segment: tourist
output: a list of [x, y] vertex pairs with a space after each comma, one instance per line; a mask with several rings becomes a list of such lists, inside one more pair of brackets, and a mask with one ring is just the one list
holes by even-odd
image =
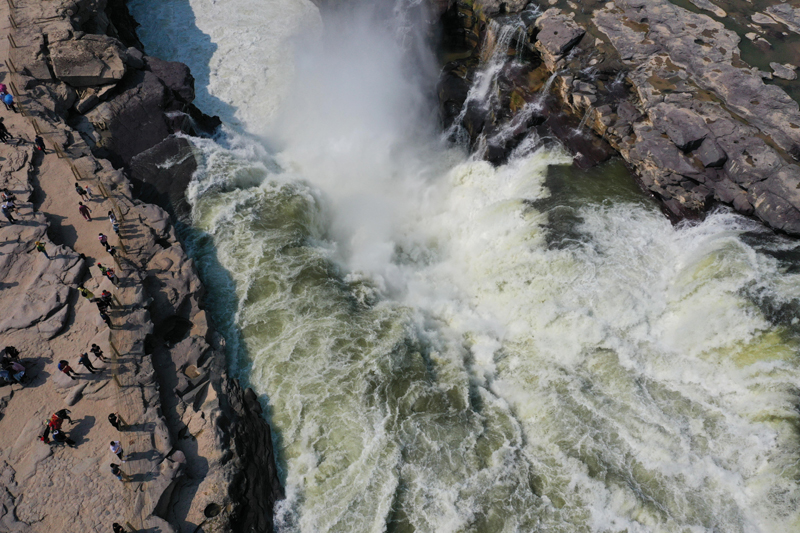
[[115, 522], [115, 523], [112, 524], [113, 533], [126, 533], [126, 531], [124, 527], [119, 524]]
[[14, 200], [16, 199], [14, 195], [8, 192], [7, 188], [4, 188], [0, 189], [0, 201], [5, 202], [10, 200]]
[[61, 444], [65, 444], [73, 448], [77, 448], [75, 441], [67, 437], [67, 435], [61, 430], [54, 430], [51, 434], [54, 442], [60, 443]]
[[19, 361], [19, 356], [20, 352], [13, 346], [7, 346], [4, 348], [5, 356], [10, 359]]
[[112, 225], [117, 222], [116, 216], [114, 215], [113, 211], [109, 211], [108, 213], [108, 217], [110, 222]]
[[110, 254], [112, 258], [112, 259], [116, 259], [116, 252], [117, 254], [116, 248], [111, 245], [107, 243], [106, 246], [106, 252]]
[[46, 149], [43, 138], [39, 135], [36, 135], [34, 139], [34, 144], [35, 142], [36, 149], [44, 153], [46, 153]]
[[58, 370], [60, 371], [74, 380], [76, 375], [80, 375], [74, 371], [66, 360], [61, 360], [58, 364]]
[[50, 423], [46, 424], [42, 433], [38, 439], [46, 444], [50, 444], [50, 441], [49, 437], [51, 429], [49, 424]]
[[104, 357], [104, 354], [101, 348], [96, 344], [92, 344], [91, 347], [90, 351], [95, 355], [95, 357], [105, 363], [109, 361]]
[[120, 481], [124, 482], [131, 478], [120, 469], [119, 465], [114, 463], [110, 463], [110, 468], [113, 475]]
[[67, 420], [71, 423], [69, 424], [74, 424], [74, 423], [70, 416], [69, 416], [72, 412], [68, 409], [65, 408], [55, 412], [52, 416], [58, 418], [62, 420]]
[[95, 298], [97, 299], [92, 300], [97, 306], [99, 312], [103, 313], [107, 312], [108, 308], [108, 304], [103, 300], [99, 298]]
[[49, 259], [53, 259], [47, 254], [46, 250], [45, 245], [42, 241], [36, 241], [35, 244], [35, 249], [39, 251], [40, 253], [44, 254], [45, 257]]
[[7, 128], [3, 122], [3, 118], [0, 118], [0, 140], [4, 143], [6, 143], [8, 139], [12, 138], [11, 137], [10, 133], [8, 132]]
[[17, 112], [13, 96], [10, 93], [6, 93], [3, 97], [3, 102], [5, 105], [7, 110], [10, 110], [16, 113]]
[[9, 200], [0, 205], [0, 210], [7, 219], [9, 223], [14, 224], [17, 222], [10, 213], [16, 207], [11, 200]]
[[113, 308], [113, 299], [112, 295], [109, 291], [105, 290], [103, 290], [100, 298], [107, 304], [109, 308]]
[[107, 277], [116, 287], [119, 281], [113, 269], [114, 268], [108, 268], [104, 267], [101, 263], [97, 263], [97, 266], [103, 275]]
[[108, 417], [109, 423], [116, 429], [119, 431], [123, 431], [121, 429], [121, 417], [119, 417], [116, 413], [112, 413], [108, 415]]
[[110, 329], [114, 329], [113, 325], [110, 318], [108, 314], [102, 311], [101, 310], [100, 315], [101, 319], [105, 322]]
[[86, 190], [82, 187], [76, 182], [75, 185], [75, 189], [76, 191], [83, 200], [89, 200]]
[[85, 205], [81, 202], [79, 202], [79, 207], [78, 209], [80, 213], [87, 221], [91, 221], [91, 215], [90, 217], [91, 210]]
[[123, 463], [127, 461], [124, 458], [124, 452], [121, 445], [119, 441], [110, 441], [110, 451], [116, 455]]
[[80, 294], [88, 300], [92, 301], [95, 297], [93, 293], [87, 289], [82, 286], [79, 286], [77, 290], [78, 290]]
[[116, 221], [115, 220], [112, 224], [112, 229], [118, 236], [120, 233], [120, 226], [118, 222]]
[[88, 357], [88, 353], [81, 353], [79, 360], [79, 364], [83, 365], [90, 373], [94, 374], [97, 370], [92, 364]]
[[108, 238], [103, 233], [99, 233], [98, 240], [99, 238], [99, 241], [104, 247], [107, 246], [108, 242]]
[[91, 186], [87, 185], [84, 189], [89, 199], [92, 199], [93, 197], [93, 192], [91, 188]]

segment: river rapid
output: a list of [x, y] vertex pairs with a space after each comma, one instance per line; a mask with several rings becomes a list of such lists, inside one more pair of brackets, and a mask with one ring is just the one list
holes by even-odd
[[228, 344], [231, 369], [265, 399], [287, 496], [275, 511], [280, 532], [790, 532], [800, 530], [799, 348], [800, 252], [797, 243], [771, 234], [756, 223], [723, 209], [694, 224], [673, 225], [639, 191], [618, 163], [580, 172], [564, 150], [531, 137], [504, 166], [494, 167], [444, 140], [433, 99], [438, 66], [424, 36], [430, 31], [414, 0], [342, 12], [323, 21], [307, 0], [134, 0], [129, 3], [149, 54], [187, 63], [197, 78], [198, 108], [224, 119], [224, 131], [215, 139], [192, 139], [201, 165], [189, 190], [193, 224], [182, 231], [207, 287], [209, 307]]

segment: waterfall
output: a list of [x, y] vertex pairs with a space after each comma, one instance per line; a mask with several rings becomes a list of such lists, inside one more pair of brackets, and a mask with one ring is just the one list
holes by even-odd
[[[722, 209], [693, 224], [672, 225], [619, 167], [610, 164], [583, 174], [561, 150], [541, 147], [535, 137], [520, 144], [508, 164], [493, 166], [443, 142], [428, 96], [433, 86], [416, 16], [380, 25], [363, 10], [339, 12], [324, 31], [311, 3], [295, 0], [136, 0], [129, 2], [148, 50], [188, 61], [197, 78], [201, 105], [219, 109], [228, 126], [217, 140], [195, 139], [199, 169], [187, 194], [192, 210], [192, 227], [184, 229], [189, 249], [208, 290], [208, 309], [227, 341], [232, 369], [267, 405], [287, 497], [275, 511], [280, 533], [320, 532], [685, 531], [709, 533], [794, 532], [800, 520], [797, 387], [800, 380], [798, 306], [800, 291], [797, 243], [765, 232], [757, 223]], [[514, 34], [513, 26], [496, 28], [497, 42], [468, 98], [470, 105], [492, 105], [494, 86]], [[542, 105], [555, 73], [531, 105]]]

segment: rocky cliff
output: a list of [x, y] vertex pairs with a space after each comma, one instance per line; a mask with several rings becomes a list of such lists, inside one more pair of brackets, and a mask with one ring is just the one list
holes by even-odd
[[[532, 128], [538, 128], [543, 136], [555, 134], [575, 155], [577, 164], [591, 165], [617, 152], [629, 164], [645, 188], [678, 217], [698, 216], [718, 203], [729, 205], [743, 214], [755, 216], [774, 229], [800, 236], [800, 118], [798, 104], [782, 87], [769, 80], [794, 77], [794, 65], [771, 61], [771, 73], [745, 63], [741, 47], [757, 45], [777, 57], [794, 49], [791, 32], [796, 32], [796, 9], [779, 3], [749, 17], [728, 15], [725, 3], [697, 2], [695, 12], [666, 0], [615, 0], [608, 2], [496, 2], [492, 0], [457, 0], [443, 13], [445, 67], [439, 89], [442, 113], [447, 127], [458, 121], [475, 148], [483, 145], [485, 157], [499, 163]], [[498, 77], [496, 95], [480, 103], [468, 101], [466, 92], [498, 47], [511, 58]], [[729, 28], [751, 30], [745, 44], [737, 32]], [[552, 85], [544, 83], [552, 75], [553, 98], [547, 98]]]
[[[0, 346], [17, 346], [27, 367], [26, 384], [0, 387], [0, 531], [60, 531], [69, 519], [74, 530], [109, 530], [115, 521], [139, 531], [271, 531], [274, 502], [282, 497], [269, 430], [256, 395], [227, 375], [223, 339], [215, 330], [203, 306], [203, 287], [172, 226], [169, 213], [141, 199], [156, 201], [177, 214], [185, 213], [181, 194], [194, 168], [189, 144], [175, 133], [200, 133], [216, 125], [191, 106], [194, 91], [192, 75], [184, 65], [146, 56], [135, 36], [135, 25], [121, 1], [92, 0], [16, 1], [0, 5], [7, 38], [0, 48], [7, 68], [0, 76], [17, 99], [17, 112], [4, 115], [13, 140], [0, 146], [0, 186], [17, 197], [16, 225], [2, 222], [0, 256], [4, 316], [0, 322]], [[49, 414], [68, 405], [76, 425], [64, 424], [77, 449], [49, 445], [38, 440]], [[108, 326], [100, 317], [95, 304], [75, 291], [80, 284], [96, 295], [106, 288], [115, 295]], [[109, 440], [120, 440], [128, 456], [123, 485], [109, 473]], [[77, 364], [77, 357], [93, 344], [101, 346], [108, 361], [95, 360], [95, 375]], [[91, 221], [80, 217], [75, 182], [93, 191], [83, 202], [93, 210]], [[120, 281], [116, 287], [94, 267], [98, 262], [116, 268]], [[120, 433], [104, 421], [109, 412], [119, 412], [127, 425]], [[75, 380], [57, 370], [56, 362], [65, 358], [81, 374]], [[99, 232], [108, 234], [116, 255], [109, 255], [97, 241]], [[114, 234], [105, 213], [113, 213], [121, 225]], [[34, 241], [43, 241], [50, 257], [32, 250]], [[37, 134], [45, 140], [46, 152], [38, 151], [32, 142]], [[177, 155], [183, 158], [183, 164], [163, 165]]]

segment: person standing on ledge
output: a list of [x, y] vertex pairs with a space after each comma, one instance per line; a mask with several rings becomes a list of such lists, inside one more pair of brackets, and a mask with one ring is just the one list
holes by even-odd
[[130, 479], [130, 477], [122, 471], [118, 465], [114, 463], [111, 463], [110, 466], [112, 474], [120, 481], [124, 482]]
[[10, 110], [16, 113], [17, 112], [13, 96], [10, 93], [6, 93], [3, 97], [3, 102], [5, 105], [7, 110]]
[[[78, 207], [79, 212], [87, 221], [91, 221], [91, 209], [89, 208], [81, 202], [79, 202], [79, 209]], [[84, 193], [85, 195], [85, 190]]]
[[79, 364], [83, 365], [90, 373], [94, 374], [97, 370], [92, 364], [88, 357], [88, 353], [81, 353], [79, 360]]
[[46, 153], [46, 149], [45, 144], [43, 139], [40, 135], [36, 135], [34, 139], [34, 143], [37, 149], [38, 150], [44, 153]]
[[90, 291], [82, 286], [79, 286], [78, 289], [77, 289], [82, 296], [91, 301], [95, 298], [94, 294]]
[[0, 118], [0, 139], [3, 143], [7, 143], [8, 140], [12, 138], [5, 125], [2, 118]]
[[124, 457], [124, 452], [121, 445], [120, 441], [110, 441], [110, 451], [115, 454], [123, 463], [127, 461]]
[[53, 259], [47, 254], [46, 250], [45, 245], [44, 243], [40, 241], [36, 241], [35, 244], [35, 249], [41, 253], [48, 259]]
[[108, 415], [108, 417], [109, 423], [116, 429], [119, 431], [123, 431], [121, 429], [121, 423], [122, 419], [116, 413], [112, 413]]
[[96, 344], [92, 344], [91, 347], [90, 351], [95, 355], [95, 357], [102, 361], [102, 362], [107, 363], [108, 361], [104, 356], [104, 354], [101, 348]]
[[75, 185], [75, 189], [76, 193], [80, 196], [82, 200], [88, 200], [89, 198], [87, 193], [83, 187], [81, 187], [76, 181]]
[[11, 214], [13, 207], [13, 203], [9, 204], [10, 200], [5, 202], [0, 206], [0, 210], [10, 223], [15, 225], [16, 221]]
[[74, 380], [76, 375], [80, 375], [74, 371], [67, 361], [61, 360], [58, 364], [58, 370], [65, 374]]

